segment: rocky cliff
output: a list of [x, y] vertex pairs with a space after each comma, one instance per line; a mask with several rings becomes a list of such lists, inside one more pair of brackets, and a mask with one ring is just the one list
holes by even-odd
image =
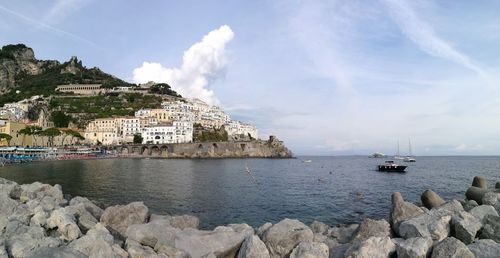
[[36, 60], [33, 49], [21, 44], [9, 45], [3, 47], [0, 51], [0, 93], [5, 93], [14, 88], [17, 81], [22, 79], [22, 77], [29, 75], [38, 75], [50, 68], [60, 65], [58, 61], [52, 60]]

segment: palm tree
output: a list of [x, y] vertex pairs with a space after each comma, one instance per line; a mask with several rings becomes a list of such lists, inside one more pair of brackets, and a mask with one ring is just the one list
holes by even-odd
[[4, 140], [4, 138], [7, 142], [7, 145], [10, 146], [10, 142], [12, 138], [12, 136], [8, 134], [4, 133], [0, 133], [0, 140]]
[[[42, 130], [42, 127], [34, 125], [30, 125], [32, 126], [28, 126], [20, 130], [19, 133], [24, 134], [22, 135], [29, 135], [33, 137], [34, 144], [32, 145], [36, 145], [36, 136], [39, 135]], [[23, 137], [23, 144], [24, 142], [24, 136]]]

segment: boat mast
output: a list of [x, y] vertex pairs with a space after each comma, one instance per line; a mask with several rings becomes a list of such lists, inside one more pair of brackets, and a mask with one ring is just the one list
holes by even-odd
[[400, 150], [399, 139], [397, 142], [397, 155], [399, 158], [400, 154]]
[[409, 144], [409, 156], [412, 156], [411, 142], [409, 138], [408, 140]]

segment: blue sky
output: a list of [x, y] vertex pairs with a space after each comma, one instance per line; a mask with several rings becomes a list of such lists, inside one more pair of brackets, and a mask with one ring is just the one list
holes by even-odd
[[197, 96], [222, 106], [235, 118], [254, 123], [259, 127], [261, 136], [276, 134], [297, 154], [331, 155], [344, 154], [367, 154], [377, 151], [393, 154], [398, 140], [405, 152], [409, 137], [416, 155], [500, 155], [500, 94], [498, 90], [500, 47], [499, 2], [493, 1], [353, 0], [333, 1], [122, 1], [115, 0], [17, 1], [0, 0], [0, 44], [24, 43], [34, 49], [37, 58], [65, 61], [75, 54], [89, 67], [97, 66], [107, 72], [129, 81], [166, 80], [177, 90], [189, 96]]

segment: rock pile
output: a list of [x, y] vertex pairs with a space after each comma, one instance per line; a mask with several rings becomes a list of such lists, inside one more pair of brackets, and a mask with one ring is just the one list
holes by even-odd
[[212, 230], [200, 230], [198, 218], [188, 215], [177, 216], [151, 214], [142, 202], [113, 206], [102, 209], [84, 197], [76, 197], [70, 200], [65, 200], [60, 186], [37, 183], [22, 185], [0, 178], [0, 257], [120, 257], [143, 258], [147, 257], [176, 258], [227, 258], [231, 257], [244, 258], [310, 258], [347, 257], [352, 258], [385, 257], [499, 257], [500, 253], [500, 189], [488, 189], [486, 179], [477, 177], [467, 193], [468, 200], [461, 201], [453, 200], [447, 202], [431, 190], [426, 190], [421, 196], [424, 208], [406, 201], [399, 192], [392, 195], [392, 206], [388, 220], [364, 219], [360, 224], [342, 225], [334, 227], [315, 221], [308, 226], [297, 220], [285, 219], [275, 224], [267, 223], [255, 229], [246, 224], [231, 224], [217, 227]]

